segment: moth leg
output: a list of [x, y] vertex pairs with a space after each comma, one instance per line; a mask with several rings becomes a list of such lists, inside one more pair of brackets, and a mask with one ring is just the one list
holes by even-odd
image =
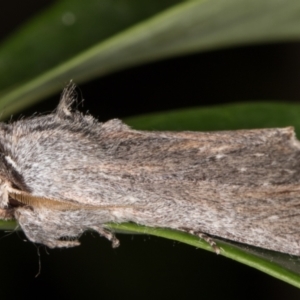
[[46, 231], [43, 231], [41, 227], [34, 225], [36, 224], [26, 224], [22, 223], [22, 219], [20, 217], [19, 221], [20, 225], [26, 236], [29, 240], [35, 243], [42, 244], [50, 248], [63, 248], [74, 247], [80, 245], [80, 242], [76, 240], [68, 241], [70, 240], [61, 240], [57, 238], [59, 237], [53, 236]]
[[217, 245], [215, 241], [209, 236], [199, 231], [191, 230], [193, 229], [179, 228], [182, 230], [190, 234], [195, 235], [207, 242], [213, 249], [214, 250], [216, 254], [220, 254], [221, 250], [220, 249]]
[[72, 241], [56, 240], [49, 240], [45, 241], [39, 242], [50, 248], [57, 248], [55, 247], [62, 248], [66, 248], [78, 246], [80, 245], [80, 242], [75, 240], [76, 241]]
[[80, 242], [77, 240], [63, 240], [60, 238], [72, 236], [72, 238], [77, 237], [79, 232], [74, 232], [70, 233], [66, 230], [64, 226], [57, 225], [55, 222], [49, 225], [45, 220], [39, 218], [39, 215], [34, 212], [31, 207], [24, 207], [18, 208], [15, 212], [15, 217], [25, 234], [27, 238], [31, 241], [35, 243], [42, 244], [50, 248], [60, 247], [58, 248], [67, 247], [72, 247], [80, 245]]
[[117, 248], [120, 244], [119, 240], [116, 237], [114, 233], [107, 229], [101, 228], [103, 227], [94, 226], [90, 226], [89, 228], [94, 230], [100, 234], [102, 236], [106, 238], [110, 241], [111, 241], [112, 245], [113, 248]]
[[13, 212], [13, 210], [7, 209], [0, 209], [0, 219], [3, 220], [8, 220], [15, 219]]

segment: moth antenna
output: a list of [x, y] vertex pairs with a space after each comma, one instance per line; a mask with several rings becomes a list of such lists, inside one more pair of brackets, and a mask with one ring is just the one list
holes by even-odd
[[72, 116], [73, 114], [72, 110], [71, 108], [76, 99], [76, 91], [75, 93], [76, 86], [71, 80], [69, 84], [65, 87], [62, 93], [59, 105], [58, 106], [56, 111], [56, 115], [61, 118], [67, 118]]
[[127, 209], [133, 208], [137, 208], [138, 206], [133, 207], [132, 205], [97, 205], [99, 206], [93, 205], [83, 205], [79, 203], [68, 203], [61, 201], [53, 199], [46, 198], [32, 195], [26, 192], [20, 191], [14, 192], [16, 191], [10, 191], [9, 194], [10, 200], [10, 204], [17, 206], [29, 206], [33, 208], [38, 207], [43, 207], [62, 211], [63, 210], [76, 210], [84, 208], [88, 210], [94, 210], [98, 209], [111, 210], [119, 208], [124, 208], [122, 209], [129, 208]]
[[34, 196], [28, 193], [21, 191], [17, 191], [19, 192], [9, 192], [10, 202], [12, 204], [16, 206], [24, 206], [22, 205], [33, 207], [44, 207], [61, 210], [79, 208], [79, 206], [75, 204], [61, 202], [57, 200], [45, 198], [43, 197]]

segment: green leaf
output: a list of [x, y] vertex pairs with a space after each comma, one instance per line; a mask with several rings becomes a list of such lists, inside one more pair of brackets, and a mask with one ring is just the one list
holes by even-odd
[[[296, 0], [208, 0], [180, 1], [144, 0], [143, 4], [139, 0], [125, 2], [121, 1], [114, 2], [107, 0], [93, 0], [89, 6], [79, 0], [65, 0], [59, 2], [47, 12], [27, 25], [16, 35], [2, 45], [0, 52], [0, 69], [7, 79], [1, 80], [0, 92], [1, 96], [0, 108], [5, 107], [5, 117], [26, 106], [58, 91], [72, 78], [77, 84], [118, 70], [139, 64], [190, 53], [252, 43], [283, 41], [300, 39], [300, 2]], [[146, 3], [147, 10], [140, 9]]]
[[[58, 65], [101, 42], [119, 33], [169, 7], [177, 3], [182, 2], [182, 0], [162, 0], [158, 1], [144, 0], [143, 1], [137, 0], [124, 1], [120, 0], [90, 0], [88, 2], [77, 0], [62, 0], [57, 2], [39, 15], [23, 26], [13, 35], [0, 46], [0, 67], [3, 74], [6, 74], [1, 78], [0, 87], [0, 91], [20, 83], [29, 80]], [[71, 79], [67, 77], [67, 82]]]
[[262, 102], [251, 102], [239, 104], [228, 104], [211, 107], [194, 108], [144, 115], [131, 118], [125, 122], [136, 129], [145, 130], [167, 130], [180, 131], [184, 130], [201, 131], [232, 130], [240, 129], [269, 128], [291, 126], [295, 127], [296, 132], [300, 137], [300, 106], [297, 104], [261, 101]]
[[[287, 254], [280, 253], [263, 249], [240, 244], [228, 241], [224, 241], [217, 238], [215, 240], [221, 251], [220, 255], [227, 257], [249, 266], [257, 269], [283, 281], [300, 288], [300, 266], [299, 257], [292, 256]], [[159, 228], [152, 228], [130, 223], [125, 223], [121, 224], [108, 224], [107, 227], [121, 233], [132, 233], [147, 234], [174, 240], [206, 250], [214, 252], [214, 251], [207, 243], [195, 236], [189, 235], [189, 234], [174, 230]]]

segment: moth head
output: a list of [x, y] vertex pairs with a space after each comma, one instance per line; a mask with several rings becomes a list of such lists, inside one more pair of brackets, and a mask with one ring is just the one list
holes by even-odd
[[[77, 153], [73, 147], [75, 144], [77, 150], [84, 151], [84, 145], [90, 144], [98, 146], [95, 140], [102, 140], [109, 131], [118, 131], [122, 129], [126, 130], [129, 128], [117, 119], [104, 124], [99, 122], [89, 114], [84, 114], [77, 110], [74, 106], [76, 99], [75, 85], [71, 82], [63, 91], [60, 102], [56, 110], [52, 113], [21, 120], [6, 124], [0, 122], [0, 208], [5, 208], [11, 205], [15, 207], [13, 200], [19, 200], [10, 195], [15, 194], [38, 195], [43, 194], [44, 198], [48, 191], [44, 187], [42, 179], [47, 180], [48, 185], [55, 188], [51, 190], [59, 189], [55, 184], [51, 185], [51, 177], [48, 181], [47, 175], [52, 166], [61, 161], [65, 161], [65, 157], [69, 158], [70, 144], [72, 144], [71, 153]], [[79, 138], [84, 139], [85, 143], [72, 143]], [[59, 192], [50, 192], [49, 195]]]

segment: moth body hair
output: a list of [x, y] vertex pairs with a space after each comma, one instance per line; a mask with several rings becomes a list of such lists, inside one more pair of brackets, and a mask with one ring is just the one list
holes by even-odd
[[218, 237], [289, 254], [300, 255], [300, 218], [300, 146], [292, 127], [282, 128], [210, 132], [162, 132], [140, 131], [132, 129], [121, 121], [116, 119], [101, 123], [89, 114], [84, 114], [73, 108], [75, 86], [71, 84], [64, 91], [56, 111], [50, 114], [16, 121], [9, 124], [0, 123], [0, 217], [4, 219], [15, 219], [30, 241], [52, 247], [71, 247], [79, 244], [78, 239], [85, 230], [94, 230], [111, 241], [114, 246], [118, 246], [118, 240], [105, 224], [112, 222], [134, 222], [145, 226], [175, 229], [197, 234], [201, 237], [208, 236], [207, 240], [214, 247], [213, 237]]

